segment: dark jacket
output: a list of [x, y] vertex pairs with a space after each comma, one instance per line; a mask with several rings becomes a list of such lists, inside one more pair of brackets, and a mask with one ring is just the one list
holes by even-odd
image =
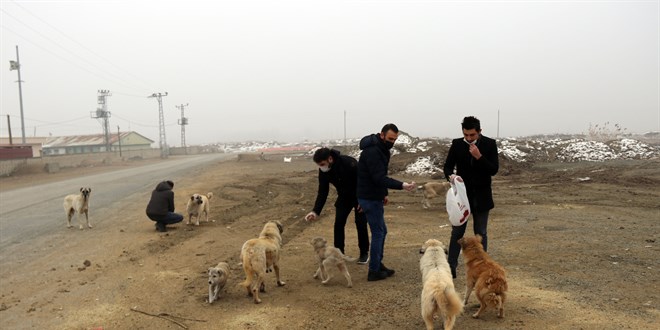
[[174, 194], [169, 184], [165, 181], [159, 183], [153, 191], [151, 197], [146, 209], [146, 213], [149, 215], [165, 215], [169, 212], [174, 212]]
[[340, 155], [339, 151], [332, 149], [330, 153], [333, 159], [333, 164], [328, 172], [323, 172], [319, 169], [318, 179], [319, 183], [317, 196], [313, 210], [319, 216], [326, 201], [329, 191], [329, 185], [332, 184], [337, 191], [338, 197], [335, 203], [335, 207], [340, 206], [348, 206], [350, 207], [357, 206], [356, 188], [357, 182], [357, 160], [352, 157], [344, 155]]
[[403, 182], [387, 177], [390, 157], [390, 152], [385, 145], [384, 141], [376, 134], [372, 134], [362, 138], [360, 142], [359, 146], [362, 151], [358, 161], [357, 188], [357, 197], [362, 199], [373, 200], [383, 200], [388, 194], [388, 188], [400, 190], [402, 189]]
[[456, 174], [464, 180], [471, 209], [474, 212], [478, 212], [490, 210], [494, 207], [491, 185], [491, 177], [497, 173], [499, 168], [497, 144], [495, 140], [482, 135], [481, 134], [476, 144], [482, 155], [481, 159], [477, 160], [469, 153], [469, 145], [461, 138], [453, 139], [443, 169], [446, 179], [452, 174], [456, 167]]

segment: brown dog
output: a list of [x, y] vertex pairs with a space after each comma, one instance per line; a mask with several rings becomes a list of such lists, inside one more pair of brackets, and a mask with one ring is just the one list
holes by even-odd
[[218, 299], [218, 295], [225, 285], [229, 276], [230, 270], [228, 263], [224, 262], [220, 262], [217, 266], [208, 268], [209, 299], [209, 303], [213, 303], [214, 301]]
[[264, 278], [266, 273], [274, 269], [278, 286], [284, 286], [285, 282], [281, 281], [279, 264], [280, 252], [282, 241], [281, 235], [283, 228], [279, 221], [274, 220], [266, 223], [258, 238], [250, 239], [243, 244], [241, 251], [241, 256], [243, 267], [246, 277], [245, 281], [240, 284], [247, 289], [248, 295], [252, 295], [255, 303], [260, 303], [259, 292], [265, 292]]
[[207, 195], [195, 194], [191, 195], [186, 206], [186, 211], [188, 215], [188, 219], [187, 224], [190, 225], [193, 217], [197, 218], [196, 219], [195, 225], [199, 227], [199, 221], [203, 213], [205, 216], [205, 221], [209, 223], [209, 219], [210, 205], [209, 200], [213, 197], [213, 193], [209, 192]]
[[418, 190], [421, 190], [423, 194], [422, 204], [425, 209], [431, 207], [430, 203], [430, 199], [440, 196], [444, 196], [449, 188], [451, 187], [449, 182], [429, 182], [425, 184], [418, 186]]
[[319, 262], [319, 267], [313, 277], [317, 279], [319, 275], [321, 276], [322, 284], [327, 284], [331, 277], [329, 272], [329, 268], [337, 267], [344, 275], [347, 280], [347, 285], [350, 289], [352, 286], [352, 282], [350, 274], [346, 266], [346, 261], [353, 262], [357, 259], [345, 256], [338, 248], [327, 246], [327, 240], [321, 237], [316, 237], [312, 239], [311, 244], [313, 246]]
[[481, 242], [483, 238], [479, 235], [461, 238], [458, 242], [461, 246], [467, 269], [466, 292], [463, 304], [467, 304], [471, 291], [475, 288], [475, 293], [480, 303], [480, 308], [472, 317], [476, 318], [489, 306], [498, 309], [498, 318], [504, 318], [504, 311], [503, 306], [506, 299], [506, 293], [508, 287], [504, 268], [491, 259], [484, 250]]
[[434, 327], [434, 315], [444, 315], [445, 319], [444, 324], [444, 330], [452, 330], [457, 316], [463, 312], [463, 304], [455, 290], [450, 269], [446, 255], [447, 251], [443, 243], [434, 239], [429, 239], [423, 245], [420, 251], [423, 255], [420, 261], [420, 270], [422, 274], [423, 289], [421, 295], [421, 311], [427, 330], [432, 330]]

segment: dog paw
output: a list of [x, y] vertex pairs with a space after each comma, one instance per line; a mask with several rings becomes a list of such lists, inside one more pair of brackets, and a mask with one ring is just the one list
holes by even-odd
[[277, 284], [279, 286], [284, 286], [287, 284], [283, 281], [278, 281]]
[[82, 230], [83, 230], [83, 226], [79, 226], [79, 229]]
[[479, 313], [478, 312], [473, 314], [472, 313], [472, 318], [478, 319], [477, 318], [479, 317]]

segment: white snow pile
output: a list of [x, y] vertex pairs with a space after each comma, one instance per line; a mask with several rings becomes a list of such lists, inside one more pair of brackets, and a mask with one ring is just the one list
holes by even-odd
[[441, 172], [441, 169], [433, 164], [430, 156], [426, 156], [422, 157], [418, 157], [416, 161], [408, 165], [407, 166], [404, 172], [408, 174], [421, 175], [431, 175], [437, 172]]
[[520, 140], [513, 138], [506, 138], [498, 141], [500, 155], [506, 158], [517, 162], [534, 161], [555, 161], [555, 160], [567, 162], [588, 161], [603, 161], [619, 159], [648, 159], [660, 157], [660, 148], [656, 146], [651, 146], [637, 140], [627, 138], [623, 139], [610, 141], [606, 143], [602, 142], [582, 139], [560, 139], [540, 140], [526, 139]]
[[616, 159], [618, 158], [617, 154], [607, 145], [605, 143], [594, 141], [581, 141], [579, 142], [571, 143], [557, 153], [557, 157], [559, 160], [571, 162], [580, 161], [602, 161]]
[[525, 160], [525, 156], [527, 156], [527, 153], [517, 148], [515, 144], [508, 140], [502, 140], [498, 150], [500, 154], [505, 156], [512, 160], [520, 162]]

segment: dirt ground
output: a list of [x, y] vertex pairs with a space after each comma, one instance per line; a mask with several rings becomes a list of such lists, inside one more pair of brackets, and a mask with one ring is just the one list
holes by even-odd
[[[448, 242], [450, 230], [443, 200], [432, 200], [432, 209], [422, 209], [421, 194], [393, 190], [385, 214], [388, 230], [384, 263], [397, 271], [393, 277], [377, 282], [367, 282], [367, 265], [348, 264], [354, 287], [347, 289], [345, 279], [335, 270], [333, 279], [325, 286], [311, 277], [317, 267], [310, 240], [321, 235], [331, 241], [334, 215], [332, 194], [319, 221], [310, 224], [301, 219], [312, 208], [316, 192], [316, 169], [310, 159], [298, 157], [288, 164], [277, 160], [226, 161], [209, 166], [203, 174], [178, 181], [175, 189], [177, 210], [181, 212], [190, 193], [213, 192], [211, 222], [199, 226], [173, 225], [167, 233], [158, 233], [143, 213], [150, 191], [139, 192], [113, 215], [114, 220], [83, 231], [62, 229], [35, 244], [30, 251], [1, 251], [15, 254], [13, 265], [0, 270], [0, 320], [4, 329], [40, 328], [57, 329], [318, 329], [424, 329], [420, 312], [421, 275], [419, 269], [419, 247], [429, 237]], [[509, 290], [505, 319], [498, 319], [491, 309], [479, 319], [469, 317], [478, 307], [474, 295], [455, 324], [457, 329], [657, 329], [660, 322], [660, 257], [660, 159], [593, 163], [544, 163], [494, 177], [495, 208], [491, 213], [489, 228], [489, 253], [508, 270]], [[277, 288], [273, 274], [269, 274], [262, 304], [255, 305], [238, 284], [244, 277], [239, 258], [242, 243], [258, 234], [266, 220], [279, 219], [284, 225], [281, 270], [286, 286]], [[224, 260], [231, 264], [232, 274], [218, 301], [209, 305], [206, 269]], [[42, 182], [41, 175], [24, 175], [0, 181], [4, 189]], [[352, 220], [346, 226], [346, 254], [358, 255], [356, 234]], [[455, 284], [459, 295], [464, 295], [465, 271], [461, 264]], [[394, 172], [393, 177], [420, 182], [430, 181], [428, 177], [407, 177]]]

